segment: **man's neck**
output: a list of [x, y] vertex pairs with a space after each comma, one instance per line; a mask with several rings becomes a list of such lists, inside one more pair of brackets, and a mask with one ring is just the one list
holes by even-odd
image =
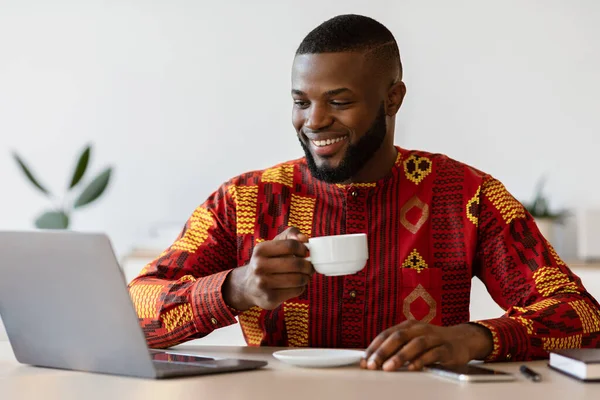
[[398, 149], [392, 144], [384, 143], [358, 173], [346, 182], [344, 184], [376, 182], [389, 174], [397, 159]]

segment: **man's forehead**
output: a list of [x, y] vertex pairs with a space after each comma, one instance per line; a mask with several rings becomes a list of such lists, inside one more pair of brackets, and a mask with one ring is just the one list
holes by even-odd
[[309, 85], [315, 85], [327, 87], [327, 91], [332, 87], [361, 86], [369, 74], [366, 73], [367, 66], [364, 55], [358, 52], [337, 52], [335, 53], [301, 54], [296, 56], [293, 63], [292, 72], [292, 89], [303, 90], [302, 87]]

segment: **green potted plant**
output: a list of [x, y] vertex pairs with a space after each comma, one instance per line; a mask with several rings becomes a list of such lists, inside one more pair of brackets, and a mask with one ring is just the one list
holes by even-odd
[[544, 175], [537, 183], [533, 199], [530, 203], [523, 203], [528, 212], [532, 215], [542, 235], [551, 243], [553, 243], [555, 239], [555, 228], [556, 224], [562, 224], [571, 213], [565, 209], [557, 210], [553, 210], [550, 208], [549, 201], [543, 190], [546, 182], [546, 178]]
[[52, 208], [41, 213], [35, 220], [35, 227], [42, 229], [68, 229], [71, 221], [71, 216], [73, 212], [96, 201], [105, 191], [109, 184], [112, 171], [111, 167], [105, 168], [102, 172], [92, 179], [84, 186], [83, 179], [86, 173], [91, 155], [92, 148], [89, 144], [80, 155], [70, 179], [66, 190], [60, 198], [56, 197], [44, 186], [40, 182], [34, 175], [32, 171], [26, 164], [22, 157], [13, 151], [13, 157], [19, 166], [24, 175], [33, 186], [47, 197], [54, 203]]

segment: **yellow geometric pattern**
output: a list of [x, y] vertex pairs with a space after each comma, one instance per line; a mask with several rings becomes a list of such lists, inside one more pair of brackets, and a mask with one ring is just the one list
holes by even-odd
[[557, 349], [580, 348], [582, 341], [582, 335], [575, 335], [571, 336], [558, 338], [542, 338], [543, 348], [545, 351], [549, 351]]
[[488, 181], [483, 187], [483, 195], [487, 197], [494, 206], [500, 213], [506, 224], [510, 224], [514, 219], [521, 218], [525, 218], [525, 210], [521, 203], [518, 202], [506, 189], [502, 183], [494, 179], [495, 180]]
[[[533, 311], [533, 312], [537, 312], [548, 308], [555, 305], [561, 304], [561, 301], [555, 299], [549, 298], [551, 299], [545, 299], [526, 307], [522, 308], [522, 312]], [[517, 309], [517, 306], [513, 308]]]
[[131, 287], [130, 292], [130, 296], [134, 305], [139, 318], [153, 318], [157, 316], [156, 304], [163, 287], [162, 285], [142, 284], [138, 284]]
[[241, 327], [247, 342], [249, 345], [258, 346], [262, 343], [263, 333], [261, 330], [258, 322], [261, 314], [262, 313], [262, 309], [256, 306], [255, 306], [243, 312], [238, 316]]
[[585, 334], [595, 332], [600, 332], [600, 318], [598, 310], [593, 308], [584, 300], [575, 300], [577, 301], [569, 302], [569, 304], [576, 312], [581, 320], [583, 332]]
[[579, 290], [576, 283], [570, 280], [568, 276], [557, 267], [542, 267], [535, 271], [533, 276], [537, 291], [542, 295], [546, 297], [559, 293], [574, 293], [578, 294]]
[[400, 151], [397, 152], [396, 162], [395, 160], [395, 165], [400, 165], [402, 159], [402, 155]]
[[346, 188], [351, 186], [353, 187], [364, 188], [368, 188], [375, 187], [378, 185], [374, 182], [360, 183], [356, 182], [358, 183], [346, 184], [336, 184], [337, 187], [342, 188]]
[[565, 262], [560, 258], [555, 250], [551, 244], [546, 240], [546, 245], [548, 248], [556, 263], [561, 266], [566, 266]]
[[146, 264], [142, 269], [138, 275], [139, 276], [143, 276], [147, 274], [149, 270], [151, 265], [152, 265], [152, 261], [151, 263]]
[[405, 174], [408, 179], [416, 184], [418, 184], [430, 174], [432, 170], [432, 162], [427, 158], [419, 156], [413, 154], [407, 158], [404, 162], [404, 168]]
[[268, 169], [264, 171], [261, 178], [262, 182], [278, 183], [292, 188], [293, 186], [294, 164], [285, 164], [274, 168]]
[[254, 232], [257, 209], [258, 186], [230, 186], [229, 191], [236, 205], [236, 213], [237, 225], [236, 227], [237, 235], [248, 234], [253, 234]]
[[429, 267], [425, 261], [421, 256], [415, 248], [405, 260], [402, 265], [403, 268], [410, 268], [415, 269], [418, 273]]
[[476, 226], [478, 226], [478, 213], [477, 211], [477, 216], [473, 214], [474, 209], [478, 211], [479, 208], [480, 202], [480, 195], [481, 185], [477, 190], [474, 196], [471, 200], [469, 200], [466, 206], [466, 214], [468, 219]]
[[186, 303], [187, 304], [182, 304], [170, 310], [162, 315], [161, 319], [167, 332], [169, 332], [190, 322], [193, 320], [192, 308], [190, 304]]
[[296, 302], [284, 302], [283, 306], [284, 312], [284, 317], [287, 333], [289, 346], [296, 347], [308, 347], [308, 328], [309, 308], [308, 304]]
[[422, 298], [429, 307], [428, 314], [420, 320], [421, 322], [428, 323], [434, 318], [437, 312], [437, 304], [435, 300], [426, 290], [420, 283], [404, 300], [403, 307], [403, 312], [407, 320], [416, 320], [410, 309], [411, 304], [418, 298]]
[[313, 215], [316, 199], [292, 194], [291, 199], [288, 226], [294, 227], [298, 228], [301, 232], [310, 237], [312, 232], [313, 219]]
[[508, 318], [510, 318], [518, 322], [526, 328], [527, 332], [528, 335], [532, 335], [534, 333], [533, 330], [533, 321], [520, 316], [511, 317]]
[[202, 207], [198, 207], [194, 212], [190, 218], [190, 223], [188, 228], [182, 237], [177, 240], [171, 247], [170, 250], [178, 250], [190, 253], [194, 253], [198, 248], [208, 237], [208, 230], [212, 227], [214, 223], [212, 214], [206, 209]]

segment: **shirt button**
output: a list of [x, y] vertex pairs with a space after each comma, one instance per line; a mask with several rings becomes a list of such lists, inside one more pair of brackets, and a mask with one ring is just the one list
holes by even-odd
[[356, 298], [357, 294], [356, 291], [353, 290], [352, 292], [351, 290], [349, 294], [351, 298]]
[[217, 325], [218, 324], [218, 320], [216, 318], [212, 317], [211, 319], [211, 323], [214, 325]]
[[351, 191], [351, 196], [356, 197], [358, 196], [358, 191], [354, 190]]
[[507, 354], [506, 358], [509, 360], [511, 359], [511, 354]]

